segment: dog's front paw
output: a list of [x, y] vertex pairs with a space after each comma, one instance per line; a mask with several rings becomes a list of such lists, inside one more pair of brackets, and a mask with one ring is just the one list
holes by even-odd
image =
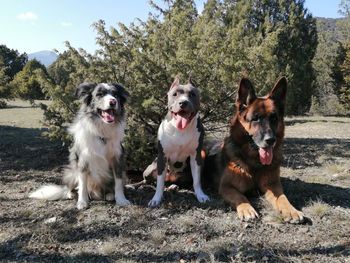
[[239, 205], [236, 208], [238, 216], [239, 219], [245, 221], [249, 221], [255, 219], [259, 217], [258, 214], [252, 206], [248, 203], [243, 203]]
[[83, 200], [81, 200], [77, 202], [77, 209], [80, 210], [86, 209], [88, 206], [88, 202]]
[[115, 198], [116, 202], [116, 205], [121, 206], [127, 206], [132, 204], [129, 200], [124, 197], [123, 198], [117, 197]]
[[157, 198], [152, 198], [152, 200], [148, 203], [148, 207], [153, 208], [159, 206], [161, 202], [161, 199]]
[[304, 220], [304, 214], [300, 211], [299, 211], [292, 206], [288, 206], [290, 207], [284, 208], [280, 211], [285, 222], [294, 223], [292, 224], [302, 223]]
[[200, 203], [204, 203], [210, 200], [210, 198], [205, 194], [201, 191], [199, 191], [195, 192], [195, 194], [197, 199]]
[[285, 222], [294, 223], [302, 223], [304, 220], [304, 216], [302, 212], [300, 211], [299, 211], [292, 206], [285, 195], [281, 195], [277, 200], [277, 208], [281, 214]]

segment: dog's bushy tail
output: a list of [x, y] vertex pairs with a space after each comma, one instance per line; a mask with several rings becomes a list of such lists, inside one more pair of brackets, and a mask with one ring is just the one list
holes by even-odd
[[72, 195], [71, 191], [67, 186], [63, 185], [47, 185], [41, 187], [37, 190], [29, 194], [29, 198], [47, 200], [54, 200], [71, 199]]

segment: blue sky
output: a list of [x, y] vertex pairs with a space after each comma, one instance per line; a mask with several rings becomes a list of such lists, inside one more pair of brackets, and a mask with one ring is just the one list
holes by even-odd
[[[42, 50], [48, 50], [57, 49], [61, 52], [65, 49], [63, 43], [68, 40], [74, 48], [83, 48], [92, 54], [96, 48], [95, 43], [95, 38], [96, 34], [91, 26], [93, 22], [101, 19], [105, 20], [107, 26], [117, 26], [118, 22], [129, 24], [139, 18], [142, 20], [146, 20], [151, 9], [147, 0], [49, 0], [0, 0], [1, 5], [0, 14], [0, 44], [4, 44], [11, 49], [16, 49], [20, 52], [30, 53]], [[341, 16], [337, 13], [340, 0], [306, 0], [305, 5], [314, 16], [318, 16], [335, 18]], [[199, 10], [202, 10], [204, 0], [196, 0]], [[161, 0], [156, 1], [160, 4]]]

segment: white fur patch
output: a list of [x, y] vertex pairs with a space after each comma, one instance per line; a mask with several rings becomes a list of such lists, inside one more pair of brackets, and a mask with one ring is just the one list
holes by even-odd
[[[90, 174], [93, 180], [98, 184], [103, 183], [104, 179], [112, 178], [110, 171], [110, 163], [114, 157], [118, 160], [122, 152], [121, 143], [124, 136], [125, 122], [123, 121], [117, 124], [106, 124], [101, 121], [93, 122], [89, 117], [82, 117], [69, 128], [69, 132], [74, 136], [74, 142], [80, 151], [79, 160], [79, 166], [81, 167], [87, 163], [89, 164]], [[102, 137], [104, 141], [101, 140]]]
[[[186, 128], [182, 130], [177, 129], [173, 119], [169, 120], [164, 119], [158, 130], [158, 139], [162, 146], [167, 161], [168, 159], [171, 163], [180, 162], [185, 162], [188, 157], [190, 157], [191, 163], [191, 169], [193, 180], [193, 186], [198, 202], [205, 202], [209, 200], [209, 198], [202, 190], [200, 180], [200, 167], [196, 161], [197, 150], [199, 142], [200, 132], [197, 127], [198, 117], [198, 113]], [[157, 185], [155, 194], [152, 199], [148, 204], [149, 207], [154, 207], [159, 205], [162, 199], [164, 190], [164, 184], [166, 168], [161, 175], [157, 175]]]
[[166, 158], [170, 160], [170, 162], [174, 163], [178, 161], [183, 162], [191, 155], [195, 155], [198, 145], [199, 141], [200, 133], [197, 128], [197, 125], [198, 113], [191, 121], [189, 125], [183, 130], [176, 129], [176, 125], [173, 119], [169, 121], [164, 119], [158, 130], [158, 139], [161, 143]]
[[[99, 197], [101, 193], [95, 192], [90, 188], [102, 189], [113, 180], [113, 175], [110, 170], [112, 162], [120, 159], [122, 152], [121, 143], [124, 137], [124, 132], [126, 124], [124, 120], [113, 124], [106, 124], [100, 119], [93, 119], [83, 111], [80, 111], [76, 117], [73, 123], [68, 129], [69, 133], [73, 135], [74, 139], [74, 143], [73, 148], [78, 151], [78, 168], [74, 167], [70, 167], [67, 172], [74, 180], [74, 184], [78, 191], [78, 196], [77, 209], [83, 209], [88, 206], [89, 196], [95, 197]], [[69, 198], [71, 193], [67, 186], [59, 186], [51, 185], [45, 186], [30, 194], [29, 197], [38, 199], [55, 200]], [[117, 204], [126, 205], [129, 201], [124, 197], [123, 188], [119, 181], [115, 184], [118, 185], [118, 196]], [[87, 168], [88, 172], [83, 171]]]
[[37, 190], [29, 194], [29, 198], [37, 199], [50, 200], [69, 199], [73, 198], [72, 197], [71, 192], [66, 186], [52, 185], [45, 185], [47, 186], [43, 186]]

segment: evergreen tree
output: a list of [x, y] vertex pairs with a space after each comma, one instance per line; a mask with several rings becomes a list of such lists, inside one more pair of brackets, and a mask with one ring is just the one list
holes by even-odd
[[333, 38], [333, 33], [323, 30], [323, 21], [318, 21], [317, 25], [318, 33], [318, 44], [315, 56], [312, 62], [316, 74], [315, 89], [313, 93], [312, 104], [310, 109], [310, 113], [315, 114], [328, 115], [343, 114], [343, 108], [339, 101], [339, 90], [343, 83], [343, 78], [340, 67], [344, 60], [344, 53], [342, 43]]
[[340, 54], [340, 71], [343, 82], [338, 87], [339, 98], [342, 103], [346, 109], [350, 112], [350, 0], [342, 0], [339, 7], [340, 7], [339, 13], [344, 15], [344, 19], [340, 23], [343, 35], [343, 53]]
[[0, 65], [6, 76], [8, 76], [9, 80], [12, 80], [17, 73], [22, 70], [25, 64], [27, 63], [28, 59], [27, 55], [24, 53], [25, 54], [21, 54], [16, 50], [10, 49], [4, 45], [0, 45]]
[[[21, 71], [27, 61], [27, 54], [21, 54], [16, 50], [10, 49], [4, 45], [0, 45], [0, 98], [7, 99], [11, 97], [11, 90], [8, 84], [14, 77], [19, 71]], [[5, 101], [0, 100], [0, 107], [5, 107], [6, 105]]]
[[340, 99], [346, 109], [348, 114], [350, 113], [350, 41], [348, 42], [347, 42], [344, 48], [344, 53], [345, 55], [344, 60], [340, 67], [344, 82], [339, 91], [340, 93]]
[[78, 103], [74, 96], [76, 88], [81, 82], [92, 82], [97, 81], [93, 78], [89, 78], [90, 61], [87, 60], [91, 57], [83, 50], [78, 51], [74, 48], [67, 41], [66, 43], [67, 51], [66, 51], [59, 55], [58, 59], [49, 67], [48, 71], [49, 75], [41, 74], [38, 79], [44, 88], [45, 95], [53, 101], [48, 106], [43, 104], [41, 106], [44, 111], [44, 120], [49, 129], [49, 132], [45, 133], [50, 139], [59, 139], [66, 143], [70, 141], [70, 138], [67, 133], [67, 126], [72, 120], [78, 108]]
[[46, 67], [38, 61], [34, 59], [27, 62], [23, 69], [15, 75], [14, 79], [8, 84], [14, 97], [20, 98], [26, 100], [42, 99], [45, 97], [43, 92], [43, 88], [41, 84], [38, 79], [38, 75], [47, 74]]
[[54, 100], [45, 113], [50, 129], [49, 136], [67, 139], [64, 124], [70, 122], [76, 109], [76, 104], [72, 95], [76, 86], [82, 81], [105, 82], [120, 82], [131, 94], [127, 109], [128, 114], [125, 144], [128, 153], [128, 169], [143, 170], [155, 156], [155, 146], [157, 129], [167, 110], [166, 94], [175, 76], [180, 75], [183, 84], [190, 76], [201, 91], [201, 116], [208, 135], [222, 125], [226, 125], [232, 114], [237, 82], [244, 75], [248, 75], [255, 83], [258, 91], [262, 96], [270, 89], [280, 75], [285, 75], [289, 78], [288, 107], [287, 113], [294, 114], [305, 111], [310, 101], [314, 74], [310, 63], [316, 49], [316, 38], [315, 21], [306, 11], [301, 0], [278, 1], [274, 0], [256, 1], [208, 0], [205, 4], [203, 12], [199, 15], [193, 0], [164, 0], [165, 7], [160, 6], [151, 1], [151, 5], [154, 9], [146, 21], [137, 21], [129, 26], [119, 24], [118, 28], [106, 29], [104, 21], [99, 21], [94, 24], [99, 48], [93, 56], [82, 50], [77, 50], [68, 45], [68, 51], [60, 55], [58, 60], [49, 68], [50, 75], [54, 81], [47, 90], [48, 95]]

